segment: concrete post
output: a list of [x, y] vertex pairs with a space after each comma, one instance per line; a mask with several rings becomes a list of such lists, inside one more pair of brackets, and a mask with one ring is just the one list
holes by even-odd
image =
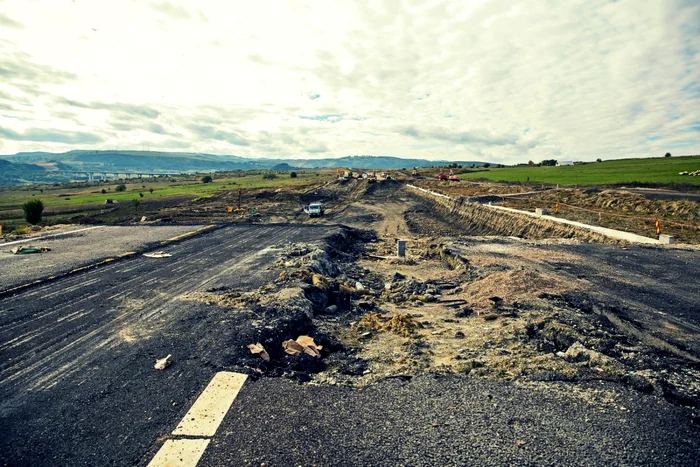
[[406, 253], [406, 241], [404, 240], [398, 240], [397, 243], [397, 255], [400, 257], [405, 257]]
[[660, 234], [658, 240], [659, 238], [660, 243], [665, 244], [671, 244], [675, 243], [675, 239], [674, 236], [665, 234]]
[[541, 208], [536, 208], [535, 211], [536, 215], [540, 216], [545, 215], [548, 213], [547, 209]]

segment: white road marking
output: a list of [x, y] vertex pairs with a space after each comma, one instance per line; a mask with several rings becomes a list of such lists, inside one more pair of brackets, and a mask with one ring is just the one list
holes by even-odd
[[62, 232], [38, 237], [28, 237], [22, 240], [4, 243], [0, 244], [2, 247], [11, 245], [15, 244], [19, 244], [23, 243], [26, 244], [34, 242], [48, 238], [71, 234], [99, 228], [103, 228], [105, 226], [94, 226], [92, 227], [84, 228], [66, 232]]
[[172, 467], [176, 466], [189, 467], [195, 467], [212, 439], [201, 438], [199, 439], [168, 439], [148, 465], [148, 467]]
[[247, 375], [231, 372], [219, 372], [214, 377], [204, 391], [196, 401], [173, 432], [174, 435], [180, 435], [210, 437], [214, 435], [216, 431], [247, 378]]
[[224, 418], [247, 378], [247, 375], [233, 372], [218, 372], [212, 379], [173, 432], [173, 436], [188, 436], [193, 438], [168, 439], [148, 465], [148, 467], [169, 467], [174, 466], [195, 467], [200, 459]]

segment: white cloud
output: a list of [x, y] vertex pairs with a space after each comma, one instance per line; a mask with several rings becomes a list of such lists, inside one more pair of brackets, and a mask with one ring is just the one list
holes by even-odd
[[557, 157], [574, 160], [700, 153], [700, 4], [692, 0], [546, 1], [483, 0], [463, 2], [441, 1], [234, 2], [134, 1], [69, 2], [9, 0], [3, 3], [0, 75], [0, 123], [3, 152], [123, 147], [146, 144], [152, 149], [177, 149], [261, 157], [323, 157], [353, 154], [379, 154], [459, 160], [484, 159], [508, 164]]

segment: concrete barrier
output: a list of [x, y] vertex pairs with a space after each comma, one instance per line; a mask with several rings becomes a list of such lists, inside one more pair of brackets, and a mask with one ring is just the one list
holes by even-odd
[[412, 185], [406, 185], [416, 194], [431, 201], [449, 217], [461, 219], [465, 225], [466, 235], [505, 235], [536, 239], [559, 237], [564, 238], [576, 238], [597, 241], [626, 241], [631, 243], [654, 244], [662, 244], [659, 240], [627, 232], [582, 223], [547, 215], [546, 211], [542, 214], [500, 206], [475, 203], [470, 202], [462, 197], [454, 198]]

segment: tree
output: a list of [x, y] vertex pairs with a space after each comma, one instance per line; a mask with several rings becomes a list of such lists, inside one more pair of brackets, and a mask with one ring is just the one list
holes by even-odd
[[531, 159], [529, 162], [528, 160], [528, 166], [532, 167], [533, 165], [534, 167], [534, 163]]
[[149, 192], [152, 194], [154, 191], [154, 189], [153, 188], [149, 188]]
[[293, 171], [290, 174], [290, 178], [297, 178], [297, 173]]
[[102, 194], [106, 194], [108, 192], [103, 188], [101, 191]]
[[596, 159], [596, 162], [602, 162], [602, 160], [603, 159], [600, 158]]
[[213, 178], [209, 175], [205, 175], [207, 176], [202, 177], [201, 182], [204, 183], [209, 183], [213, 182]]
[[43, 202], [39, 199], [35, 199], [27, 202], [22, 205], [22, 208], [24, 212], [24, 217], [27, 222], [33, 225], [35, 225], [41, 222], [42, 214], [44, 207]]
[[490, 167], [490, 163], [487, 163], [483, 164], [484, 169], [485, 168], [489, 168]]
[[671, 153], [669, 152], [667, 152], [664, 157], [671, 157]]
[[124, 184], [120, 184], [115, 187], [115, 191], [118, 192], [122, 192], [126, 191], [126, 186]]
[[277, 177], [276, 174], [272, 173], [267, 173], [263, 175], [262, 178], [266, 180], [271, 180], [276, 178]]
[[137, 211], [140, 204], [140, 200], [135, 198], [133, 199], [132, 200], [132, 204], [134, 207]]
[[557, 160], [552, 159], [550, 160], [543, 160], [541, 163], [542, 166], [556, 166], [557, 162]]
[[144, 196], [145, 195], [141, 192], [140, 191], [139, 195], [142, 199]]

